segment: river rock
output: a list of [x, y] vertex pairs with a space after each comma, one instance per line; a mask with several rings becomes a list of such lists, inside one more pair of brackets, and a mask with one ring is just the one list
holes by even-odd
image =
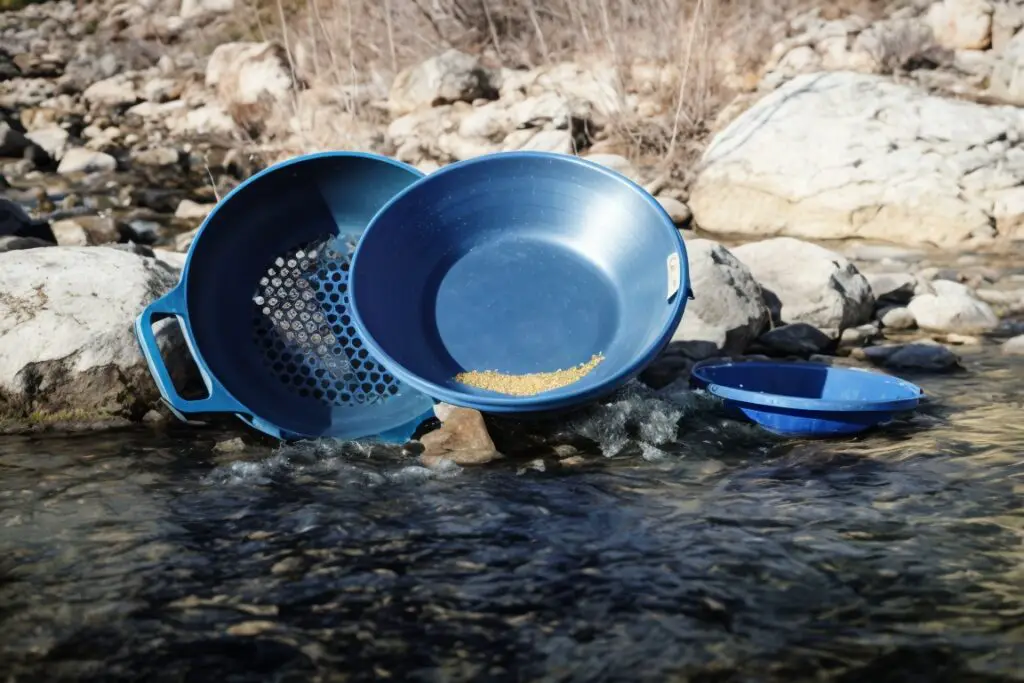
[[893, 307], [884, 310], [879, 319], [884, 327], [891, 330], [905, 330], [914, 328], [917, 324], [916, 319], [911, 311], [906, 307]]
[[27, 133], [26, 137], [33, 143], [45, 151], [50, 157], [59, 162], [62, 158], [68, 145], [69, 137], [68, 131], [58, 126], [51, 126], [45, 128], [33, 130]]
[[819, 328], [839, 331], [868, 322], [871, 318], [875, 304], [870, 284], [851, 262], [844, 257], [823, 247], [792, 238], [783, 237], [745, 244], [733, 249], [733, 254], [747, 266], [763, 290], [766, 302], [775, 320], [784, 323], [802, 322]]
[[183, 199], [178, 205], [174, 213], [174, 217], [185, 220], [203, 220], [211, 212], [215, 205], [213, 204], [201, 204], [188, 199]]
[[905, 305], [913, 298], [917, 284], [917, 279], [912, 273], [863, 273], [868, 282], [876, 299], [879, 303], [887, 303], [899, 305]]
[[952, 50], [960, 49], [981, 50], [990, 47], [993, 15], [993, 6], [985, 0], [942, 0], [931, 5], [927, 14], [927, 21], [938, 43], [942, 46]]
[[801, 356], [805, 357], [827, 351], [833, 344], [833, 340], [827, 335], [812, 325], [804, 323], [794, 323], [775, 328], [762, 335], [758, 340], [760, 344], [776, 354]]
[[61, 174], [92, 173], [111, 172], [117, 169], [117, 162], [114, 157], [103, 152], [82, 148], [73, 148], [66, 151], [56, 171]]
[[[34, 413], [92, 420], [113, 417], [141, 417], [159, 396], [139, 349], [133, 330], [134, 319], [145, 305], [174, 285], [177, 272], [156, 260], [104, 247], [56, 247], [0, 256], [0, 417], [18, 420]], [[187, 378], [183, 339], [176, 325], [165, 320], [157, 325], [156, 335], [177, 385], [184, 386]]]
[[994, 329], [1000, 321], [989, 305], [975, 298], [967, 287], [959, 283], [946, 280], [935, 280], [929, 284], [933, 292], [915, 297], [908, 306], [909, 311], [913, 314], [918, 326], [924, 329], [952, 332], [978, 332]]
[[1024, 147], [1018, 145], [1024, 125], [1024, 110], [983, 105], [941, 97], [878, 76], [845, 72], [800, 75], [754, 105], [715, 136], [703, 157], [689, 201], [697, 226], [710, 232], [755, 235], [787, 235], [822, 239], [855, 237], [914, 245], [954, 246], [970, 240], [989, 241], [996, 235], [1016, 235], [1024, 216]]
[[12, 237], [37, 239], [52, 244], [56, 243], [56, 239], [50, 226], [46, 221], [38, 220], [33, 220], [21, 206], [8, 199], [0, 197], [0, 237]]
[[851, 354], [852, 357], [865, 359], [881, 366], [897, 370], [909, 370], [939, 372], [949, 371], [960, 367], [960, 358], [952, 351], [943, 345], [933, 342], [922, 341], [914, 343], [868, 347], [854, 350]]
[[471, 409], [449, 406], [442, 406], [434, 411], [443, 422], [440, 428], [424, 435], [420, 440], [424, 447], [424, 451], [420, 456], [421, 461], [430, 466], [437, 465], [443, 460], [448, 460], [460, 465], [483, 464], [502, 457], [497, 451], [481, 413]]
[[388, 106], [393, 115], [401, 116], [423, 108], [458, 102], [471, 102], [479, 98], [493, 99], [496, 95], [497, 74], [483, 67], [477, 58], [454, 49], [449, 49], [441, 54], [406, 69], [398, 74], [394, 80], [389, 93]]
[[699, 360], [719, 354], [742, 354], [753, 340], [757, 338], [769, 323], [770, 315], [762, 296], [760, 287], [748, 268], [723, 246], [711, 240], [693, 239], [686, 243], [691, 285], [696, 297], [687, 304], [682, 320], [671, 340], [690, 357]]
[[109, 107], [128, 107], [139, 101], [139, 97], [131, 80], [121, 75], [119, 75], [91, 84], [82, 94], [82, 98], [91, 105]]
[[1024, 335], [1019, 335], [1005, 341], [1001, 346], [1002, 353], [1006, 355], [1024, 356]]

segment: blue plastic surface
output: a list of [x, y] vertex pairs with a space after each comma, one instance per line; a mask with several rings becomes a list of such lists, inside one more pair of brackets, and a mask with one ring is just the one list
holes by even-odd
[[[364, 153], [330, 152], [292, 158], [253, 175], [220, 201], [201, 226], [188, 253], [178, 286], [146, 308], [136, 321], [136, 334], [163, 399], [180, 418], [199, 413], [234, 413], [251, 426], [276, 438], [374, 438], [390, 442], [404, 442], [432, 412], [433, 399], [399, 382], [368, 353], [347, 315], [348, 250], [354, 245], [371, 217], [394, 195], [424, 175], [414, 168], [384, 157]], [[209, 393], [207, 398], [187, 401], [176, 392], [154, 338], [153, 323], [169, 316], [177, 319]]]
[[895, 413], [915, 409], [924, 393], [919, 387], [907, 381], [879, 373], [860, 369], [832, 367], [821, 364], [784, 362], [713, 362], [695, 367], [692, 374], [693, 384], [724, 400], [726, 405], [769, 431], [783, 436], [823, 437], [853, 434], [890, 420]]
[[[434, 398], [456, 405], [497, 413], [524, 412], [569, 408], [611, 392], [642, 371], [664, 348], [680, 321], [690, 290], [685, 247], [676, 227], [659, 203], [635, 183], [602, 166], [572, 156], [539, 152], [508, 152], [482, 156], [445, 167], [416, 182], [389, 202], [371, 221], [353, 257], [351, 287], [355, 325], [371, 350], [401, 380]], [[515, 374], [557, 371], [584, 364], [599, 353], [604, 360], [576, 383], [530, 396], [514, 396], [456, 383], [455, 376], [462, 371], [493, 371]], [[670, 261], [675, 263], [675, 279], [669, 276]]]

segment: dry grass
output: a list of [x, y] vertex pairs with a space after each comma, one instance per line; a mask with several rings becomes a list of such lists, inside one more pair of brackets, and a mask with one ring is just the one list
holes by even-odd
[[[637, 87], [631, 74], [642, 65], [660, 67], [672, 77], [661, 80], [652, 96], [664, 103], [657, 115], [628, 116], [611, 123], [604, 136], [615, 140], [629, 157], [687, 184], [683, 176], [705, 141], [715, 116], [737, 91], [756, 83], [756, 73], [775, 42], [784, 37], [785, 19], [816, 4], [813, 0], [248, 0], [253, 4], [244, 11], [260, 37], [279, 40], [287, 48], [293, 70], [304, 81], [328, 84], [352, 116], [365, 122], [381, 115], [370, 104], [385, 95], [396, 72], [451, 47], [478, 55], [487, 65], [526, 68], [563, 61], [585, 64], [600, 60], [616, 65], [624, 93]], [[831, 13], [851, 10], [870, 14], [875, 0], [831, 1], [826, 9]], [[295, 114], [315, 118], [296, 100]]]

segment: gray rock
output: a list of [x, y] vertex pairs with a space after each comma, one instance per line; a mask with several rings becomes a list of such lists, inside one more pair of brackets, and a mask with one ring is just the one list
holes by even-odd
[[881, 336], [879, 327], [874, 323], [868, 323], [857, 327], [849, 328], [842, 331], [840, 338], [841, 343], [859, 345], [875, 339]]
[[[91, 420], [113, 417], [141, 418], [159, 397], [133, 333], [133, 321], [146, 304], [176, 284], [177, 272], [158, 261], [103, 247], [60, 247], [0, 256], [0, 416], [20, 420], [33, 413], [53, 416], [66, 415]], [[155, 332], [176, 386], [189, 386], [184, 341], [176, 324], [167, 320], [156, 323]]]
[[84, 148], [73, 148], [66, 151], [57, 169], [57, 173], [64, 174], [109, 172], [116, 170], [117, 162], [115, 158], [105, 153]]
[[211, 212], [215, 205], [211, 204], [200, 204], [188, 199], [183, 199], [178, 205], [174, 213], [174, 217], [186, 220], [195, 220], [202, 221]]
[[865, 277], [869, 282], [874, 295], [877, 301], [899, 305], [905, 305], [913, 298], [917, 284], [917, 278], [909, 273], [864, 273]]
[[389, 107], [393, 115], [398, 116], [410, 113], [418, 109], [457, 102], [471, 102], [479, 98], [493, 99], [497, 95], [495, 84], [496, 74], [482, 66], [477, 58], [454, 49], [449, 49], [443, 53], [399, 73], [392, 84], [389, 95]]
[[1016, 162], [1021, 149], [1016, 143], [992, 144], [1000, 140], [1017, 140], [1024, 125], [1024, 110], [989, 106], [941, 96], [879, 76], [839, 71], [800, 75], [756, 103], [715, 136], [705, 152], [688, 201], [698, 227], [709, 232], [757, 236], [784, 235], [816, 239], [862, 238], [909, 245], [953, 246], [963, 243], [992, 241], [996, 234], [1014, 235], [1024, 219], [1024, 165]]
[[1004, 355], [1010, 355], [1019, 356], [1024, 355], [1024, 335], [1019, 335], [1004, 342], [1001, 347], [1001, 350]]
[[157, 147], [134, 152], [131, 156], [132, 162], [140, 166], [162, 167], [172, 166], [179, 163], [180, 157], [178, 150], [172, 148], [162, 147]]
[[960, 367], [960, 359], [956, 354], [946, 347], [936, 343], [911, 343], [913, 344], [872, 347], [856, 350], [865, 358], [875, 363], [891, 369], [939, 372], [949, 371]]
[[698, 360], [721, 354], [740, 354], [758, 337], [768, 324], [770, 317], [758, 284], [747, 268], [723, 246], [713, 241], [693, 238], [686, 243], [691, 283], [695, 298], [687, 304], [682, 320], [671, 340], [690, 357]]
[[131, 221], [121, 226], [121, 237], [133, 243], [145, 245], [152, 245], [159, 241], [162, 235], [163, 228], [159, 223], [152, 221], [136, 219]]
[[774, 318], [783, 323], [801, 322], [823, 329], [844, 329], [868, 322], [871, 318], [875, 303], [870, 284], [851, 262], [838, 254], [820, 246], [792, 238], [776, 238], [737, 246], [732, 253], [747, 266], [764, 291], [765, 298]]
[[967, 287], [959, 283], [946, 280], [935, 280], [930, 284], [934, 293], [920, 295], [914, 298], [908, 306], [909, 311], [913, 314], [919, 327], [931, 330], [957, 332], [979, 332], [994, 329], [998, 324], [999, 320], [989, 305], [975, 298]]
[[880, 317], [880, 321], [885, 328], [893, 330], [905, 330], [914, 328], [917, 324], [916, 319], [909, 309], [905, 307], [892, 307], [883, 311]]
[[808, 356], [822, 352], [832, 347], [833, 341], [830, 337], [814, 326], [804, 323], [794, 323], [772, 329], [761, 336], [758, 341], [764, 346], [777, 354], [803, 356]]
[[0, 236], [0, 253], [54, 246], [53, 243], [49, 242], [33, 237]]

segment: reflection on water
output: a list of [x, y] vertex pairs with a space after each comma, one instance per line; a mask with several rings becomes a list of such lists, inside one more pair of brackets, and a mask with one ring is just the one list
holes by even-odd
[[818, 443], [782, 440], [725, 420], [691, 396], [633, 392], [570, 426], [604, 447], [569, 468], [509, 461], [483, 469], [426, 470], [394, 450], [322, 445], [217, 456], [212, 449], [215, 433], [147, 433], [0, 440], [0, 669], [10, 681], [248, 681], [475, 680], [598, 681], [1024, 681], [1024, 534], [1021, 400], [1024, 363], [982, 353], [968, 359], [969, 373], [920, 380], [932, 399], [910, 420], [861, 438]]

